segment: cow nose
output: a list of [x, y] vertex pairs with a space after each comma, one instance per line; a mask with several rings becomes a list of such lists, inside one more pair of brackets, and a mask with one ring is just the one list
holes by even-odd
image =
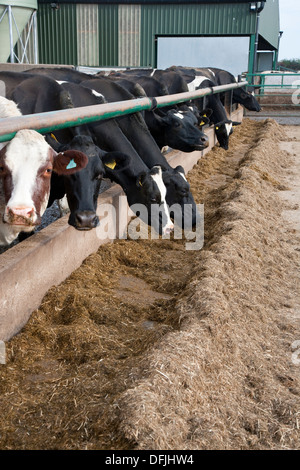
[[94, 228], [99, 224], [99, 220], [98, 217], [95, 212], [91, 211], [81, 211], [76, 213], [75, 218], [75, 224], [77, 229], [83, 229], [88, 230]]
[[20, 216], [26, 218], [31, 218], [34, 213], [34, 208], [30, 207], [17, 207], [15, 208], [8, 208], [9, 213], [12, 213], [13, 215]]
[[209, 140], [208, 136], [204, 135], [204, 136], [200, 138], [201, 143], [203, 144], [205, 148], [209, 146]]
[[34, 218], [35, 212], [34, 208], [32, 207], [7, 207], [6, 215], [5, 220], [6, 218], [6, 222], [13, 224], [23, 224], [32, 223]]
[[173, 232], [174, 230], [174, 225], [175, 224], [171, 223], [169, 224], [163, 228], [163, 234], [166, 235], [167, 235]]

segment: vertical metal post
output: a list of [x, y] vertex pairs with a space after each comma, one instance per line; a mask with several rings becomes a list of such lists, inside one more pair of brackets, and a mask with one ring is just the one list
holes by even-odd
[[257, 53], [258, 47], [259, 29], [260, 12], [258, 11], [257, 10], [256, 21], [256, 28], [255, 37], [254, 50], [253, 73], [255, 73], [259, 70], [257, 70], [258, 66], [258, 58]]
[[38, 45], [37, 26], [37, 11], [34, 11], [33, 16], [33, 27], [34, 45], [34, 63], [37, 64], [38, 64]]
[[11, 5], [9, 5], [7, 6], [8, 10], [8, 15], [9, 31], [10, 49], [10, 62], [13, 63], [14, 63], [14, 45], [13, 36], [12, 17], [12, 9]]
[[[250, 38], [249, 63], [249, 73], [252, 74], [254, 73], [254, 59], [255, 51], [254, 53], [255, 47], [255, 35], [253, 34], [251, 34]], [[251, 75], [249, 77], [249, 84], [253, 84], [254, 77]]]

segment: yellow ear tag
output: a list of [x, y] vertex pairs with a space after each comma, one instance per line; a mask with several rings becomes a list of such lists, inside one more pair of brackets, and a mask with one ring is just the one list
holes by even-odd
[[117, 163], [115, 162], [117, 161], [111, 161], [113, 162], [105, 163], [105, 166], [111, 169], [114, 169]]
[[205, 114], [203, 114], [203, 117], [207, 117], [207, 115]]
[[139, 180], [139, 185], [142, 186], [141, 180], [140, 182]]
[[204, 120], [203, 122], [202, 120], [199, 125], [202, 126], [205, 124]]
[[218, 126], [214, 129], [218, 130], [220, 128]]
[[58, 142], [54, 134], [51, 133], [51, 137], [57, 142]]

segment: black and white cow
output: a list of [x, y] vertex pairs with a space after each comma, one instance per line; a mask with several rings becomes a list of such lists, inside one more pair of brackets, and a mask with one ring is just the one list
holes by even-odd
[[[11, 141], [0, 144], [0, 245], [8, 245], [14, 241], [21, 232], [32, 232], [39, 223], [48, 203], [52, 171], [61, 175], [74, 174], [86, 166], [88, 158], [81, 152], [75, 150], [57, 153], [49, 146], [42, 135], [32, 130], [19, 130]], [[21, 113], [15, 103], [0, 96], [0, 118], [4, 118], [21, 116]]]
[[[102, 152], [101, 158], [103, 162], [105, 172], [104, 176], [121, 185], [127, 197], [129, 205], [138, 204], [144, 205], [145, 209], [145, 213], [140, 213], [140, 218], [145, 222], [152, 225], [160, 233], [165, 234], [173, 229], [173, 224], [170, 219], [170, 215], [166, 205], [166, 188], [163, 181], [162, 170], [156, 165], [147, 166], [143, 161], [140, 156], [114, 119], [103, 120], [89, 124], [88, 128], [96, 144], [101, 148]], [[68, 82], [64, 82], [60, 85], [68, 94], [71, 98], [73, 105], [76, 107], [88, 106], [103, 103], [104, 97], [99, 91]], [[159, 213], [157, 213], [157, 203], [160, 207]], [[112, 160], [116, 163], [107, 165]], [[116, 151], [117, 153], [116, 158], [113, 158]]]
[[[192, 195], [182, 167], [172, 168], [165, 157], [162, 154], [151, 134], [140, 112], [123, 116], [116, 119], [121, 129], [145, 164], [150, 168], [157, 165], [161, 167], [163, 171], [162, 176], [167, 189], [166, 200], [168, 205], [179, 204], [182, 209], [183, 219], [185, 214], [185, 219], [182, 221], [188, 229], [188, 226], [195, 225], [199, 217], [194, 199]], [[93, 80], [89, 80], [81, 83], [81, 86], [89, 88], [95, 93], [103, 94], [108, 102], [124, 101], [132, 98], [132, 95], [126, 90], [115, 82], [102, 77]], [[190, 205], [190, 212], [186, 207]]]
[[[146, 123], [151, 133], [157, 144], [161, 149], [166, 146], [185, 152], [192, 152], [196, 150], [202, 150], [209, 145], [208, 137], [203, 133], [199, 127], [199, 116], [196, 117], [194, 111], [190, 109], [186, 104], [177, 106], [175, 105], [153, 110], [145, 111], [143, 115]], [[166, 86], [153, 77], [142, 76], [130, 74], [113, 74], [108, 78], [112, 78], [120, 85], [135, 96], [146, 96], [151, 97], [166, 96], [169, 94], [167, 86]], [[201, 118], [202, 126], [210, 121], [205, 117]]]
[[[121, 117], [116, 120], [110, 120], [102, 121], [88, 125], [96, 141], [97, 145], [106, 151], [121, 151], [132, 157], [135, 166], [140, 158], [146, 165], [145, 169], [151, 170], [155, 166], [161, 166], [163, 180], [167, 186], [166, 200], [169, 206], [175, 204], [179, 204], [185, 214], [184, 226], [194, 225], [199, 218], [195, 202], [191, 193], [182, 167], [173, 169], [161, 153], [159, 148], [152, 137], [140, 113], [136, 113], [130, 115]], [[95, 104], [104, 98], [109, 102], [131, 99], [134, 97], [123, 88], [113, 83], [108, 79], [93, 79], [89, 76], [87, 81], [83, 82], [81, 80], [80, 85], [90, 90], [89, 94], [77, 91], [76, 84], [62, 79], [71, 77], [63, 74], [64, 72], [59, 69], [54, 73], [59, 73], [60, 83], [71, 94], [73, 103], [77, 107]], [[116, 124], [119, 128], [119, 133], [116, 128]], [[54, 71], [51, 68], [50, 75]], [[139, 198], [138, 193], [135, 197]], [[189, 211], [186, 206], [190, 207]], [[124, 140], [125, 135], [127, 139]]]
[[[261, 107], [254, 95], [246, 90], [246, 87], [241, 87], [233, 90], [232, 98], [232, 102], [240, 104], [250, 111], [254, 111], [259, 112], [261, 109]], [[208, 73], [211, 80], [217, 85], [224, 85], [233, 83], [237, 82], [233, 74], [225, 70], [217, 68], [211, 67], [209, 68], [196, 68], [196, 75], [204, 73]], [[221, 93], [221, 100], [223, 97]]]
[[[192, 111], [187, 106], [183, 105], [180, 107], [172, 106], [159, 111], [145, 111], [144, 116], [149, 129], [160, 148], [166, 146], [186, 152], [191, 152], [197, 150], [202, 150], [209, 145], [208, 137], [203, 133], [199, 127]], [[139, 81], [139, 77], [132, 74], [127, 76], [125, 73], [113, 73], [110, 78], [114, 78], [123, 79], [122, 84], [134, 97], [139, 96], [147, 96], [152, 97], [170, 94], [166, 87], [162, 87], [160, 82], [150, 77], [145, 77], [149, 82], [146, 90], [142, 83]], [[43, 76], [48, 76], [56, 80], [60, 83], [65, 81], [78, 84], [88, 80], [92, 80], [96, 77], [72, 69], [64, 68], [36, 68], [30, 70], [30, 75], [36, 73]], [[125, 80], [126, 76], [129, 79]]]
[[[211, 109], [210, 121], [214, 124], [215, 133], [218, 141], [221, 147], [227, 150], [229, 146], [229, 137], [233, 131], [233, 125], [238, 125], [239, 123], [228, 119], [226, 111], [223, 105], [219, 94], [212, 94], [202, 98], [195, 99], [194, 102], [200, 110], [207, 107]], [[192, 91], [203, 88], [211, 88], [217, 85], [209, 77], [209, 72], [197, 75], [193, 74], [193, 69], [178, 67], [172, 67], [172, 70], [158, 71], [154, 73], [154, 77], [158, 72], [161, 76], [165, 76], [165, 80], [170, 80], [169, 76], [173, 77], [177, 75], [182, 75], [187, 84], [189, 91]]]

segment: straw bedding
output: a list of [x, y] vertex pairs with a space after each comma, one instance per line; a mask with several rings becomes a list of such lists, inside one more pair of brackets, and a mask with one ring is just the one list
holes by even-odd
[[0, 449], [299, 449], [299, 367], [291, 361], [291, 344], [300, 337], [299, 327], [292, 313], [299, 286], [297, 270], [299, 255], [293, 240], [297, 236], [281, 220], [283, 205], [278, 193], [285, 188], [281, 178], [290, 166], [290, 155], [279, 150], [279, 136], [283, 137], [283, 128], [271, 120], [256, 122], [246, 119], [233, 133], [229, 152], [215, 147], [198, 164], [188, 176], [195, 199], [205, 207], [205, 244], [201, 251], [185, 251], [185, 240], [124, 240], [102, 247], [63, 283], [49, 291], [23, 330], [7, 344], [7, 364], [0, 369]]

